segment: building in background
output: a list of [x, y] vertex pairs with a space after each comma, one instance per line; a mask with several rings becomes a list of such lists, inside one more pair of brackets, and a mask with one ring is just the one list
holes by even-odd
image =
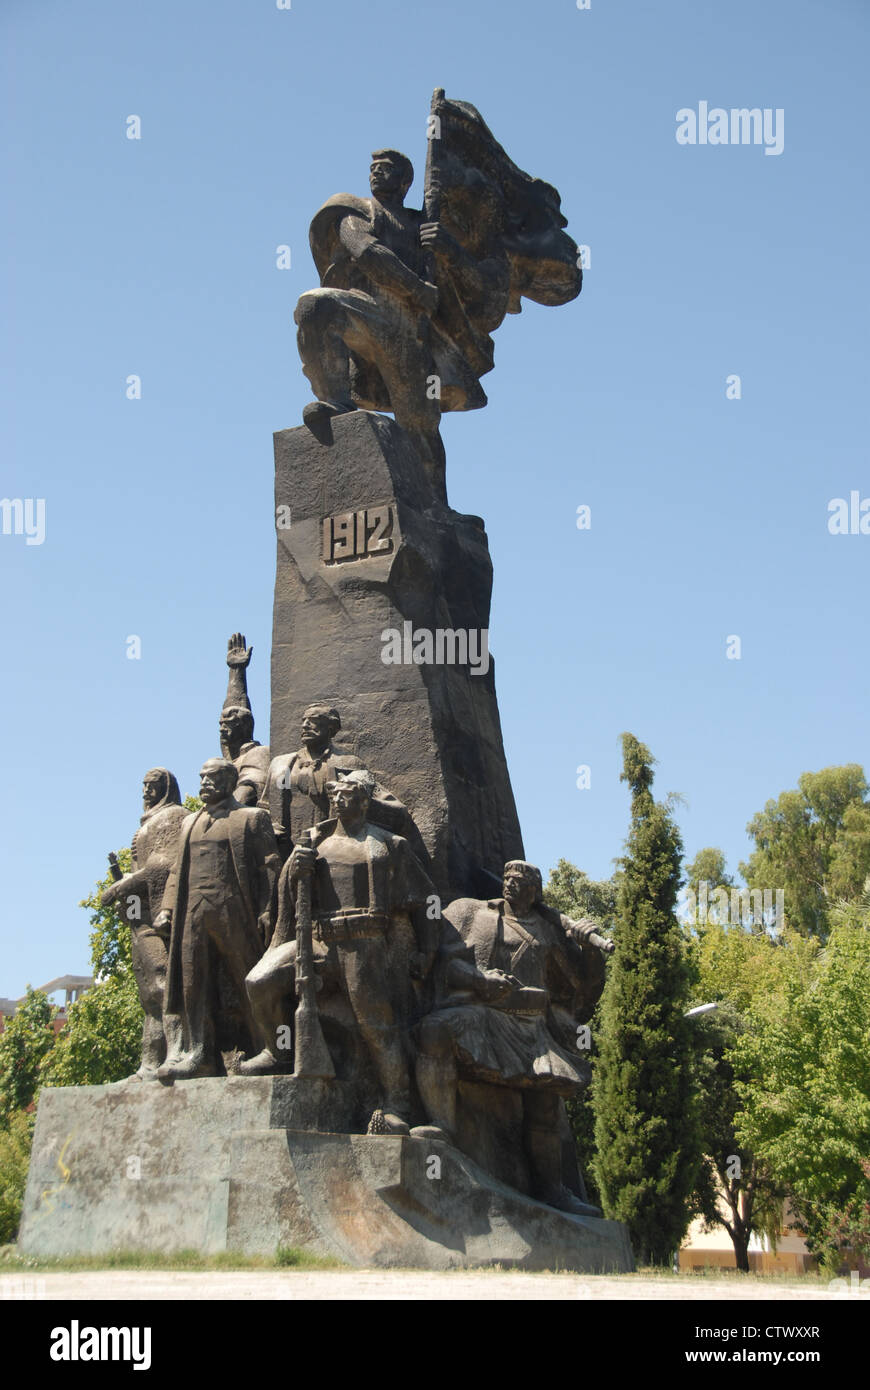
[[[55, 979], [40, 987], [39, 992], [46, 994], [55, 1005], [58, 1011], [54, 1018], [53, 1023], [55, 1034], [66, 1024], [70, 1004], [76, 1001], [85, 991], [94, 985], [94, 977], [66, 975]], [[12, 1018], [23, 999], [15, 1000], [0, 997], [0, 1034], [4, 1030], [6, 1018]], [[64, 991], [64, 999], [62, 1004], [50, 997]]]
[[[817, 1265], [796, 1229], [789, 1205], [785, 1202], [774, 1253], [768, 1238], [754, 1234], [750, 1239], [748, 1253], [750, 1268], [753, 1273], [769, 1273], [774, 1272], [801, 1273], [816, 1269]], [[679, 1253], [679, 1267], [681, 1271], [709, 1268], [736, 1269], [736, 1260], [733, 1245], [724, 1227], [719, 1227], [709, 1232], [704, 1232], [701, 1218], [692, 1223]]]

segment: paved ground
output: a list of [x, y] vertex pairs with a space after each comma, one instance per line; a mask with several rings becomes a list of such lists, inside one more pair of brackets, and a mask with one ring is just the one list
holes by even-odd
[[596, 1276], [471, 1272], [439, 1273], [396, 1271], [141, 1271], [104, 1271], [0, 1274], [0, 1299], [99, 1300], [399, 1300], [680, 1300], [713, 1299], [718, 1301], [787, 1299], [796, 1301], [843, 1298], [820, 1282], [797, 1283], [700, 1277]]

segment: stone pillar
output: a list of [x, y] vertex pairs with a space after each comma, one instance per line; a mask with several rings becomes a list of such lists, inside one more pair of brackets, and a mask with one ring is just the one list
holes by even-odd
[[[461, 516], [433, 499], [407, 434], [388, 417], [361, 411], [332, 419], [328, 442], [321, 442], [304, 426], [275, 433], [277, 557], [273, 628], [270, 748], [273, 755], [298, 748], [302, 712], [309, 703], [326, 701], [337, 706], [344, 724], [336, 742], [356, 754], [408, 806], [430, 857], [429, 871], [444, 900], [457, 895], [493, 896], [499, 890], [503, 862], [524, 855], [521, 834], [503, 748], [492, 662], [486, 645], [493, 571], [482, 521]], [[401, 664], [385, 664], [391, 629], [403, 647]]]

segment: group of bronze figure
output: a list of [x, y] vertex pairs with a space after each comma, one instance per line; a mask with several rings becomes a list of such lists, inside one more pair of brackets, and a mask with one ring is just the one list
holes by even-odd
[[459, 897], [443, 905], [412, 843], [421, 844], [408, 811], [355, 757], [336, 746], [340, 714], [326, 704], [305, 710], [300, 749], [274, 758], [255, 740], [244, 674], [251, 654], [238, 633], [228, 643], [229, 689], [220, 724], [223, 757], [207, 760], [200, 771], [202, 809], [190, 812], [182, 805], [177, 780], [166, 768], [151, 769], [143, 781], [144, 813], [132, 845], [132, 870], [103, 893], [131, 923], [134, 969], [145, 1014], [140, 1080], [170, 1083], [204, 1076], [290, 1074], [340, 1083], [360, 1100], [361, 1126], [370, 1133], [407, 1134], [455, 1143], [457, 1099], [463, 1080], [516, 1090], [522, 1097], [524, 1137], [536, 1195], [567, 1210], [592, 1212], [562, 1181], [560, 1108], [588, 1082], [588, 1064], [578, 1043], [578, 1029], [589, 1017], [603, 985], [603, 957], [612, 947], [588, 921], [575, 922], [542, 904], [540, 871], [521, 860], [504, 865], [503, 896], [487, 901]]
[[[575, 1213], [592, 1214], [580, 1181], [565, 1180], [566, 1104], [590, 1079], [577, 1031], [588, 1020], [603, 987], [604, 955], [612, 948], [587, 921], [575, 922], [543, 905], [540, 871], [522, 860], [504, 864], [502, 895], [486, 901], [461, 896], [442, 903], [428, 872], [424, 841], [410, 811], [354, 756], [337, 747], [340, 713], [326, 703], [305, 710], [299, 750], [274, 757], [255, 740], [245, 678], [250, 654], [238, 633], [228, 643], [229, 686], [220, 724], [222, 756], [200, 769], [202, 810], [186, 812], [173, 774], [158, 767], [144, 777], [144, 814], [132, 848], [133, 870], [106, 890], [104, 901], [132, 902], [133, 960], [145, 1014], [140, 1080], [171, 1083], [229, 1072], [252, 1076], [284, 1073], [334, 1086], [351, 1098], [342, 1113], [367, 1133], [418, 1136], [468, 1147], [489, 1126], [479, 1152], [494, 1166], [521, 1126], [529, 1188], [542, 1200]], [[302, 295], [295, 314], [303, 366], [317, 398], [303, 412], [310, 432], [328, 443], [332, 418], [357, 409], [390, 410], [410, 438], [437, 502], [446, 502], [440, 412], [478, 408], [487, 401], [479, 380], [493, 365], [492, 331], [527, 298], [558, 305], [577, 297], [581, 281], [577, 246], [565, 232], [557, 190], [517, 169], [470, 104], [449, 101], [437, 90], [431, 113], [423, 210], [403, 206], [414, 172], [404, 154], [383, 148], [372, 155], [369, 200], [342, 194], [328, 200], [311, 223], [311, 244], [322, 285]]]

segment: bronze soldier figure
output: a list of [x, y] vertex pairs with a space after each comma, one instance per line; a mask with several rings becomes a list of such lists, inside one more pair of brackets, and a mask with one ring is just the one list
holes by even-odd
[[407, 1032], [414, 1006], [412, 980], [426, 975], [435, 953], [434, 924], [426, 916], [425, 905], [435, 890], [405, 839], [379, 827], [367, 818], [375, 780], [364, 770], [356, 770], [328, 785], [333, 818], [313, 828], [310, 847], [296, 846], [281, 874], [277, 925], [270, 948], [249, 974], [247, 984], [255, 1017], [267, 1041], [266, 1048], [239, 1068], [244, 1075], [286, 1069], [288, 1053], [276, 1047], [277, 1031], [287, 1024], [286, 1000], [293, 992], [296, 965], [295, 906], [298, 882], [303, 875], [312, 876], [312, 912], [316, 970], [339, 981], [345, 991], [361, 1038], [377, 1077], [381, 1096], [370, 1121], [373, 1132], [408, 1133], [410, 1116], [410, 1055]]

